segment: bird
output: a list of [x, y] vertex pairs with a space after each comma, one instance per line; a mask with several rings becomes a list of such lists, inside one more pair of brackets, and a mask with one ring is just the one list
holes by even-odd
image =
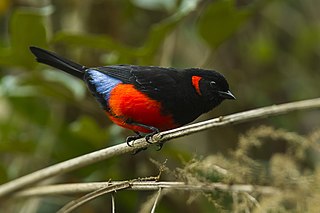
[[[217, 71], [198, 68], [192, 68], [180, 69], [168, 67], [128, 65], [124, 64], [95, 67], [87, 67], [60, 56], [53, 52], [31, 45], [30, 50], [36, 58], [37, 61], [63, 71], [84, 81], [91, 93], [96, 99], [106, 114], [112, 122], [124, 128], [129, 129], [134, 131], [135, 135], [127, 137], [127, 145], [132, 146], [131, 141], [142, 137], [146, 137], [146, 141], [151, 144], [150, 139], [155, 133], [180, 127], [193, 121], [201, 115], [208, 112], [219, 105], [223, 101], [227, 99], [236, 99], [229, 89], [229, 84], [223, 75]], [[160, 142], [159, 149], [164, 145]]]

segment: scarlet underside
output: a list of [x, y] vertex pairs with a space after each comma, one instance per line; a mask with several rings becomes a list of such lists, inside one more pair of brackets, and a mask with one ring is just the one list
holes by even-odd
[[157, 101], [151, 99], [146, 95], [134, 88], [134, 86], [129, 84], [119, 84], [110, 92], [110, 97], [108, 102], [111, 112], [107, 112], [107, 114], [112, 121], [117, 124], [125, 128], [140, 132], [148, 133], [152, 132], [150, 130], [135, 124], [141, 124], [154, 127], [160, 130], [164, 130], [171, 129], [177, 126], [174, 122], [171, 115], [163, 115], [161, 108], [161, 104]]

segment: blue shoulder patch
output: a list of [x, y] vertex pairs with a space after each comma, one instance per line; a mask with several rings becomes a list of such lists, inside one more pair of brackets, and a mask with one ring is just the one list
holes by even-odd
[[92, 93], [98, 100], [103, 107], [107, 107], [104, 105], [106, 105], [110, 97], [110, 92], [111, 94], [112, 89], [120, 83], [122, 83], [123, 82], [115, 78], [108, 76], [108, 75], [97, 70], [92, 69], [88, 69], [85, 73], [85, 80], [87, 83], [89, 88]]

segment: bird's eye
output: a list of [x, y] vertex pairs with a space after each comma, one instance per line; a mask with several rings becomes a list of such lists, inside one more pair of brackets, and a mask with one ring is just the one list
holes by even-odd
[[216, 82], [214, 81], [210, 81], [210, 86], [215, 86], [216, 84]]

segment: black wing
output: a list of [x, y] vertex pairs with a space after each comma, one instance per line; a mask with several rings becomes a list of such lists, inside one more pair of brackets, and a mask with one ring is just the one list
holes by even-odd
[[172, 88], [176, 88], [179, 84], [181, 80], [181, 73], [177, 70], [173, 68], [167, 68], [151, 66], [122, 65], [117, 65], [113, 66], [109, 66], [93, 68], [100, 71], [110, 76], [120, 80], [124, 83], [128, 84], [132, 84], [139, 90], [148, 94], [153, 93], [151, 94], [156, 94], [160, 92], [170, 91]]

